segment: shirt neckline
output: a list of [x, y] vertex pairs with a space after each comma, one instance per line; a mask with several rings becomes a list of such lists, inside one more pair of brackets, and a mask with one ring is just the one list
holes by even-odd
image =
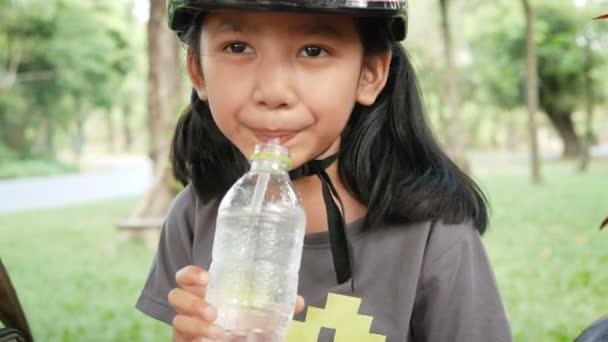
[[[325, 231], [323, 232], [309, 233], [305, 235], [304, 240], [304, 248], [311, 247], [319, 247], [330, 246], [329, 231]], [[360, 235], [363, 230], [363, 226], [365, 221], [365, 215], [349, 223], [347, 223], [345, 227], [348, 239], [351, 241]]]

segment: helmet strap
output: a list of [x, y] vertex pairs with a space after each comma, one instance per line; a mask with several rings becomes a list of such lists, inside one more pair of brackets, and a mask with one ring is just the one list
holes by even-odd
[[[320, 179], [322, 186], [323, 199], [326, 207], [330, 244], [336, 276], [338, 284], [343, 284], [352, 278], [350, 252], [351, 248], [346, 234], [344, 212], [344, 206], [330, 178], [325, 170], [338, 159], [338, 154], [334, 154], [324, 159], [318, 160], [313, 160], [291, 171], [289, 176], [294, 180], [303, 177], [315, 175]], [[354, 281], [351, 281], [351, 287], [354, 293]], [[342, 211], [340, 211], [336, 202], [336, 198]]]

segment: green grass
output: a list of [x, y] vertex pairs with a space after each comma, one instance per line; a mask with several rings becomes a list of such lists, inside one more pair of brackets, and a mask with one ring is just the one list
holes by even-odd
[[62, 174], [75, 173], [79, 171], [79, 169], [77, 165], [54, 160], [36, 159], [30, 160], [6, 160], [0, 162], [0, 179], [11, 179], [23, 177], [34, 177], [55, 175]]
[[[491, 258], [516, 341], [571, 341], [585, 327], [608, 312], [608, 231], [598, 231], [599, 225], [608, 214], [608, 161], [594, 161], [588, 173], [579, 174], [572, 163], [561, 162], [545, 164], [545, 185], [538, 187], [530, 185], [525, 165], [476, 165], [475, 174], [487, 192], [492, 205], [491, 226], [484, 240]], [[40, 210], [0, 217], [0, 255], [10, 272], [25, 308], [35, 336], [42, 341], [170, 341], [170, 328], [140, 314], [133, 306], [145, 279], [154, 252], [140, 243], [123, 241], [112, 225], [113, 220], [125, 216], [136, 203], [135, 198], [56, 210]]]
[[9, 271], [26, 312], [34, 334], [38, 341], [170, 341], [170, 327], [148, 318], [134, 309], [134, 304], [147, 275], [154, 251], [147, 248], [141, 243], [124, 241], [112, 225], [113, 220], [125, 216], [137, 202], [133, 199], [72, 208], [36, 211], [0, 217], [0, 255]]
[[492, 261], [516, 341], [572, 341], [587, 326], [608, 313], [608, 231], [599, 231], [599, 226], [608, 213], [608, 161], [595, 161], [587, 173], [578, 174], [574, 163], [556, 162], [544, 164], [544, 186], [532, 186], [528, 180], [528, 169], [522, 165], [515, 165], [503, 170], [491, 170], [488, 166], [477, 168], [477, 173], [489, 196], [492, 207], [491, 226], [484, 239]]

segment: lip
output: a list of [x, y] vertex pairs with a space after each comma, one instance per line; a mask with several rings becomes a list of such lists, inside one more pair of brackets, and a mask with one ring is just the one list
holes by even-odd
[[281, 144], [283, 145], [289, 141], [294, 138], [297, 133], [296, 131], [282, 130], [253, 130], [254, 135], [261, 141], [264, 143], [270, 142], [269, 141], [274, 138], [279, 138]]

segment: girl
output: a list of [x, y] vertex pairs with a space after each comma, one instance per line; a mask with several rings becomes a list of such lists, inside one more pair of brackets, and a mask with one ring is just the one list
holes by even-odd
[[178, 122], [172, 145], [173, 168], [178, 179], [187, 185], [174, 202], [168, 214], [150, 274], [136, 307], [146, 314], [173, 325], [174, 341], [220, 339], [224, 331], [213, 323], [217, 313], [205, 300], [205, 287], [207, 283], [218, 204], [223, 194], [248, 168], [247, 156], [251, 155], [254, 145], [276, 137], [289, 149], [295, 168], [291, 173], [306, 210], [307, 226], [300, 275], [299, 293], [308, 301], [306, 309], [300, 297], [287, 341], [510, 341], [510, 332], [495, 280], [480, 238], [487, 225], [486, 203], [477, 186], [441, 151], [426, 122], [414, 71], [399, 41], [406, 37], [407, 0], [170, 0], [168, 7], [169, 24], [188, 48], [187, 66], [193, 89], [191, 105]]

